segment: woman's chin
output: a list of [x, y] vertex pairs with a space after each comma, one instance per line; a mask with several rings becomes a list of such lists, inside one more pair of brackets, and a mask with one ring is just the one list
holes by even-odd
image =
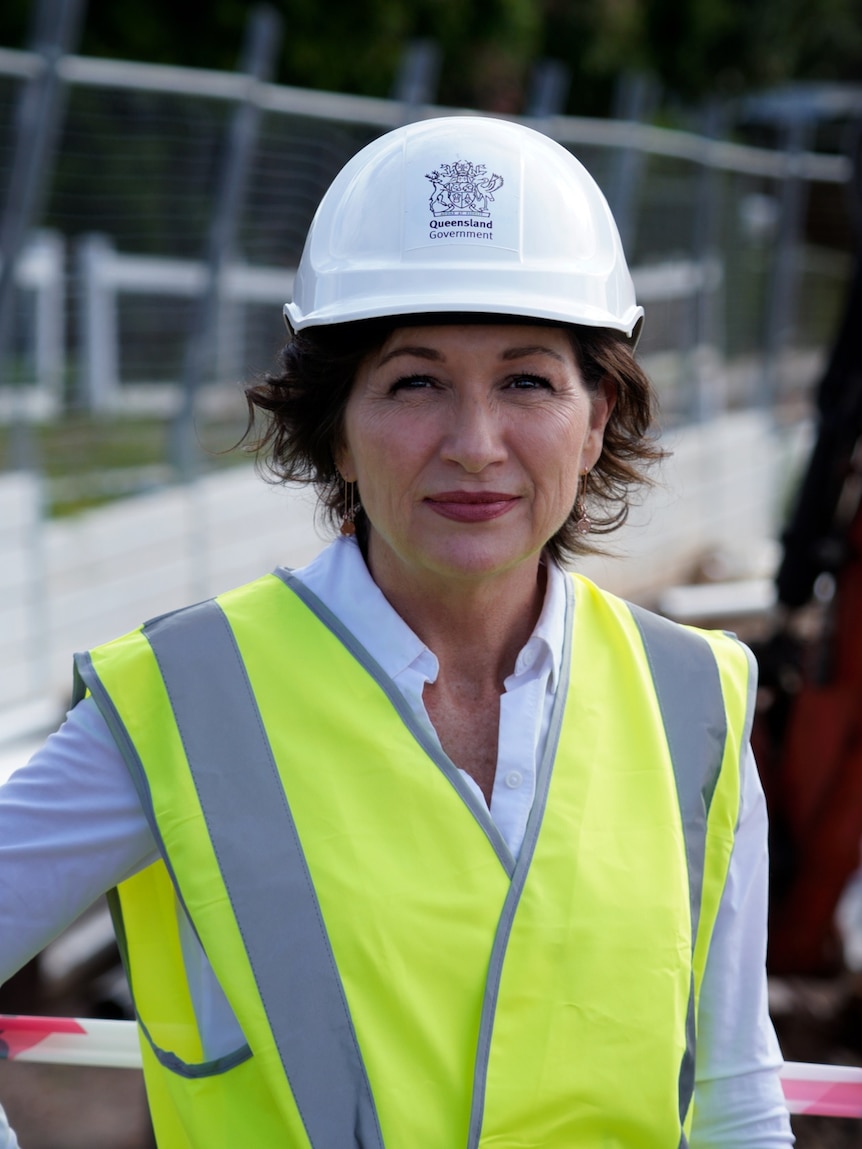
[[458, 545], [437, 549], [419, 556], [403, 556], [396, 566], [400, 568], [401, 579], [405, 583], [415, 582], [422, 585], [430, 580], [449, 583], [454, 587], [470, 584], [493, 583], [499, 578], [518, 570], [525, 571], [537, 568], [541, 550], [527, 551], [504, 548], [474, 541], [469, 542], [465, 540]]

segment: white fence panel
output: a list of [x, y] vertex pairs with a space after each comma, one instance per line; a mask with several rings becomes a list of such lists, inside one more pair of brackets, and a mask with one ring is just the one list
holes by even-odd
[[[123, 382], [122, 349], [119, 334], [118, 306], [120, 295], [191, 298], [204, 294], [207, 270], [204, 262], [200, 261], [118, 253], [107, 234], [91, 234], [82, 241], [78, 252], [83, 310], [84, 354], [83, 396], [88, 407], [95, 412], [129, 408], [142, 398], [138, 389]], [[234, 353], [238, 325], [242, 325], [242, 308], [248, 304], [271, 303], [275, 315], [292, 292], [294, 270], [236, 263], [225, 268], [220, 287], [219, 343], [215, 357], [219, 376], [230, 376], [229, 365]], [[146, 386], [157, 407], [173, 409], [180, 393], [177, 385], [157, 387]]]
[[17, 384], [10, 384], [7, 378], [0, 390], [0, 422], [23, 416], [32, 419], [44, 419], [55, 413], [61, 407], [66, 348], [65, 299], [65, 242], [60, 233], [46, 229], [34, 231], [15, 268], [15, 286], [33, 302], [32, 345], [25, 350], [31, 360], [32, 378], [21, 378]]
[[[0, 478], [0, 540], [6, 557], [4, 606], [0, 618], [0, 711], [49, 698], [58, 712], [69, 694], [71, 655], [138, 626], [145, 619], [230, 588], [283, 564], [296, 567], [310, 560], [323, 546], [310, 493], [266, 484], [249, 465], [203, 478], [192, 484], [132, 498], [64, 520], [40, 524], [38, 488], [34, 479], [17, 475]], [[623, 531], [607, 540], [616, 557], [588, 557], [578, 566], [607, 589], [648, 602], [663, 586], [685, 577], [695, 562], [713, 553], [720, 554], [728, 569], [741, 575], [762, 572], [764, 552], [773, 549], [785, 491], [807, 444], [804, 425], [782, 432], [763, 412], [745, 412], [680, 430], [669, 444], [675, 452], [659, 476], [660, 481]]]
[[[178, 384], [137, 386], [124, 376], [118, 312], [122, 295], [193, 298], [202, 294], [206, 284], [206, 266], [198, 261], [125, 254], [116, 250], [107, 235], [91, 234], [81, 242], [79, 256], [82, 290], [85, 373], [83, 392], [87, 406], [94, 411], [149, 409], [173, 411], [180, 397]], [[294, 270], [237, 263], [226, 268], [221, 285], [219, 335], [214, 358], [218, 378], [230, 379], [245, 306], [252, 304], [271, 304], [274, 314], [291, 295]], [[720, 290], [723, 282], [723, 266], [718, 258], [699, 260], [677, 258], [634, 268], [632, 273], [640, 302], [653, 306], [688, 300]], [[682, 369], [678, 349], [673, 353], [676, 374]], [[711, 358], [717, 359], [717, 349], [711, 348]]]
[[323, 544], [314, 527], [313, 503], [303, 494], [266, 485], [250, 466], [198, 480], [195, 484], [140, 496], [63, 520], [40, 523], [37, 480], [24, 474], [0, 478], [0, 513], [9, 508], [0, 537], [6, 563], [4, 608], [0, 616], [0, 709], [20, 706], [35, 696], [51, 698], [59, 711], [69, 694], [71, 655], [139, 625], [143, 620], [253, 578], [280, 563], [299, 565], [309, 560]]

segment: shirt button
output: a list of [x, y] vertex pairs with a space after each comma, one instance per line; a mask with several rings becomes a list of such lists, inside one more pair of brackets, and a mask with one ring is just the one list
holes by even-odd
[[520, 787], [523, 781], [523, 776], [518, 770], [511, 770], [504, 778], [505, 785], [510, 789], [516, 789]]

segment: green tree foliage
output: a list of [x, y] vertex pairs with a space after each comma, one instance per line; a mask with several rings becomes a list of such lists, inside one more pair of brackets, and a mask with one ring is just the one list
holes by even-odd
[[[285, 84], [383, 96], [390, 94], [406, 42], [423, 36], [438, 41], [442, 57], [439, 97], [441, 103], [517, 112], [522, 108], [532, 62], [543, 56], [565, 63], [573, 76], [569, 112], [603, 114], [609, 110], [617, 77], [625, 71], [653, 73], [665, 91], [688, 103], [713, 94], [730, 94], [796, 79], [857, 80], [862, 70], [862, 18], [858, 0], [688, 0], [326, 0], [272, 0], [285, 22], [277, 79]], [[81, 48], [84, 54], [226, 69], [235, 67], [250, 4], [242, 0], [122, 0], [89, 0]], [[24, 47], [32, 4], [26, 0], [4, 0], [0, 7], [0, 45]]]
[[713, 95], [728, 96], [797, 80], [844, 81], [858, 82], [862, 73], [862, 11], [857, 0], [731, 0], [544, 0], [541, 51], [567, 61], [573, 74], [572, 111], [601, 114], [609, 108], [616, 77], [630, 70], [654, 75], [666, 93], [686, 103], [697, 103]]

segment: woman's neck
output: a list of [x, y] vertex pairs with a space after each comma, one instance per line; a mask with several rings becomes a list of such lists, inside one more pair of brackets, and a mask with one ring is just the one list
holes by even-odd
[[547, 569], [536, 559], [490, 577], [468, 578], [438, 577], [426, 570], [408, 572], [376, 556], [371, 546], [368, 561], [372, 575], [391, 605], [438, 659], [438, 678], [424, 687], [423, 702], [443, 748], [453, 762], [473, 777], [490, 807], [498, 755], [500, 701], [506, 678], [513, 673], [519, 652], [527, 642], [540, 616], [547, 584]]
[[513, 672], [518, 654], [529, 638], [541, 614], [547, 583], [547, 570], [537, 557], [535, 563], [522, 565], [489, 578], [458, 580], [428, 577], [409, 580], [392, 577], [385, 565], [375, 567], [373, 555], [369, 564], [373, 577], [391, 605], [438, 659], [441, 677], [472, 683], [474, 688], [495, 686], [502, 693], [504, 679]]

